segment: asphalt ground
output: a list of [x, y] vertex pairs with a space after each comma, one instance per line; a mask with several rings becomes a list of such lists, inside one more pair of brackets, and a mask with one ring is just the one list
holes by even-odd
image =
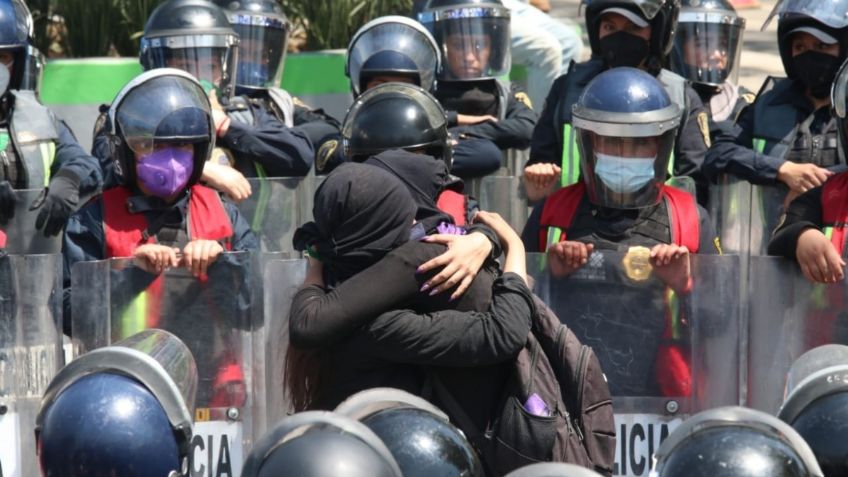
[[[770, 75], [780, 76], [784, 74], [782, 64], [777, 47], [776, 34], [776, 22], [772, 22], [764, 32], [760, 29], [775, 4], [775, 0], [760, 0], [758, 7], [739, 9], [738, 13], [746, 19], [746, 29], [743, 39], [744, 43], [739, 63], [738, 78], [740, 84], [755, 92], [759, 90], [766, 77]], [[550, 0], [552, 8], [551, 13], [555, 18], [568, 19], [578, 23], [584, 30], [584, 55], [587, 59], [590, 53], [583, 23], [583, 17], [579, 15], [580, 0]]]

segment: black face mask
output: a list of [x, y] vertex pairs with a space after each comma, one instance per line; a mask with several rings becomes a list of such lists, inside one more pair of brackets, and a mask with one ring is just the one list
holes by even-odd
[[839, 58], [831, 55], [815, 51], [809, 51], [796, 56], [792, 59], [795, 72], [800, 80], [809, 88], [813, 97], [820, 99], [827, 98], [830, 93], [832, 84], [834, 80], [840, 65]]
[[638, 67], [648, 56], [650, 49], [648, 41], [635, 35], [623, 31], [619, 31], [600, 39], [600, 51], [605, 64], [611, 68], [624, 66], [633, 67]]

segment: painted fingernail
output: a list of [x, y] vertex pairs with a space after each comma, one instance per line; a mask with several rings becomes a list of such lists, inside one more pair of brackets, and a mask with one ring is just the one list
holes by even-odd
[[416, 274], [419, 274], [424, 272], [423, 267], [422, 265], [422, 267], [418, 267], [416, 270]]
[[427, 283], [426, 283], [420, 288], [420, 292], [423, 292], [427, 291], [430, 287], [431, 286]]
[[438, 289], [433, 289], [429, 294], [429, 296], [433, 296], [438, 293]]

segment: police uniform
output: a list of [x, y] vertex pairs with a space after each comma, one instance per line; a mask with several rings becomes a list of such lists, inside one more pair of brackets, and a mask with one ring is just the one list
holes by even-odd
[[[502, 167], [502, 150], [528, 148], [538, 116], [532, 109], [526, 93], [500, 80], [492, 79], [487, 80], [455, 82], [441, 81], [434, 94], [447, 111], [450, 135], [459, 142], [454, 147], [454, 162], [451, 172], [461, 177], [480, 177], [491, 173]], [[461, 126], [457, 124], [457, 114], [472, 115], [491, 115], [499, 120], [496, 122], [486, 122], [478, 124]]]
[[718, 86], [702, 84], [693, 84], [693, 88], [698, 94], [709, 116], [710, 122], [710, 144], [714, 144], [720, 131], [731, 131], [744, 110], [754, 103], [756, 95], [743, 86], [736, 85], [726, 82]]
[[[561, 186], [569, 185], [578, 182], [580, 175], [580, 162], [575, 133], [571, 123], [571, 109], [588, 83], [606, 69], [602, 60], [594, 59], [584, 63], [572, 63], [568, 73], [555, 80], [532, 136], [530, 156], [527, 165], [539, 163], [552, 163], [562, 166]], [[672, 99], [684, 109], [681, 126], [678, 130], [670, 175], [692, 177], [699, 186], [699, 200], [707, 188], [700, 171], [708, 147], [709, 131], [706, 112], [699, 96], [683, 78], [667, 70], [662, 70], [656, 77], [663, 83]]]
[[743, 111], [733, 130], [721, 132], [707, 155], [704, 170], [711, 178], [723, 173], [730, 173], [755, 184], [775, 184], [780, 166], [786, 161], [815, 164], [826, 168], [845, 163], [839, 158], [836, 122], [828, 106], [816, 110], [805, 94], [805, 87], [798, 80], [770, 78], [752, 106]]

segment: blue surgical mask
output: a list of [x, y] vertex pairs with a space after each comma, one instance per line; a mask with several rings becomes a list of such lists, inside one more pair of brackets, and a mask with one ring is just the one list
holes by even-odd
[[595, 152], [596, 162], [594, 169], [595, 174], [607, 188], [618, 193], [633, 193], [645, 187], [655, 177], [654, 170], [655, 157], [623, 157], [608, 155]]

